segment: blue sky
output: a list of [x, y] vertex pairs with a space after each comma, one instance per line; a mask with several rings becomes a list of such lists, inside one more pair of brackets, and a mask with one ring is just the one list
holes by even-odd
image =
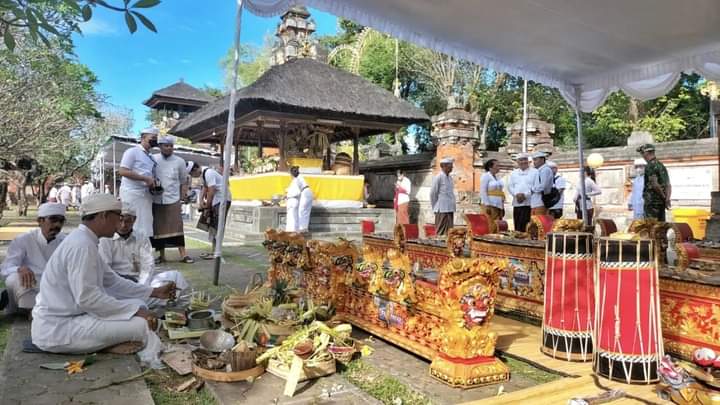
[[[99, 77], [98, 91], [109, 97], [108, 101], [114, 105], [132, 110], [134, 119], [133, 130], [135, 134], [148, 124], [145, 120], [147, 108], [142, 103], [156, 90], [172, 84], [182, 78], [188, 83], [197, 87], [210, 86], [223, 87], [223, 72], [218, 63], [232, 45], [234, 29], [235, 0], [166, 0], [156, 7], [145, 12], [158, 29], [158, 34], [152, 33], [139, 24], [138, 30], [134, 35], [128, 32], [122, 14], [96, 8], [93, 18], [82, 27], [84, 35], [75, 37], [76, 52], [81, 63], [86, 64]], [[242, 20], [241, 42], [261, 45], [265, 36], [274, 34], [279, 17], [269, 18], [258, 17], [244, 10]], [[337, 19], [332, 15], [311, 9], [311, 13], [317, 24], [317, 35], [334, 34], [337, 30]]]

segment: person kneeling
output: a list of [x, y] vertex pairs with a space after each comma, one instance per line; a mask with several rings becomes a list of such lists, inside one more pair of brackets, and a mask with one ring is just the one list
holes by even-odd
[[[151, 244], [148, 238], [136, 235], [133, 231], [136, 218], [135, 210], [127, 204], [122, 204], [122, 216], [113, 238], [100, 238], [99, 249], [102, 260], [114, 271], [122, 277], [142, 285], [154, 287], [160, 287], [170, 282], [174, 282], [177, 289], [182, 290], [189, 286], [181, 273], [177, 271], [166, 271], [155, 275], [155, 261], [153, 257]], [[151, 307], [165, 304], [164, 301], [152, 298], [146, 303]], [[114, 295], [111, 290], [110, 295]]]
[[121, 215], [121, 203], [110, 194], [94, 194], [83, 201], [81, 207], [82, 224], [68, 235], [49, 260], [42, 278], [33, 317], [31, 332], [32, 342], [42, 350], [54, 353], [89, 353], [127, 342], [138, 342], [145, 348], [138, 354], [142, 358], [156, 357], [160, 345], [158, 338], [150, 328], [156, 323], [154, 315], [135, 299], [119, 299], [109, 294], [107, 290], [115, 290], [137, 297], [168, 299], [174, 289], [172, 283], [156, 289], [121, 278], [102, 261], [98, 248], [99, 237], [111, 237], [117, 228]]

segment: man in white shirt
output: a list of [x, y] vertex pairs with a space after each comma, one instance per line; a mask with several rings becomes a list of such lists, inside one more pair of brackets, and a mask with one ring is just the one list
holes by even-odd
[[81, 195], [80, 197], [80, 187], [76, 184], [75, 183], [72, 187], [71, 197], [72, 205], [75, 209], [79, 208]]
[[537, 170], [530, 167], [529, 156], [527, 153], [520, 153], [517, 157], [517, 161], [518, 167], [511, 173], [508, 185], [508, 190], [513, 197], [512, 206], [513, 204], [513, 219], [515, 231], [521, 232], [525, 232], [527, 225], [530, 221], [531, 217], [531, 212], [530, 201], [532, 185], [537, 175]]
[[543, 196], [551, 193], [553, 186], [553, 173], [550, 167], [546, 163], [546, 159], [547, 155], [543, 152], [535, 152], [532, 155], [534, 165], [537, 170], [537, 174], [533, 183], [532, 190], [532, 194], [530, 199], [531, 209], [531, 215], [546, 215], [548, 210], [543, 201]]
[[453, 159], [447, 157], [441, 160], [440, 165], [441, 171], [433, 180], [430, 193], [430, 198], [431, 204], [435, 217], [436, 235], [445, 235], [454, 224], [454, 213], [456, 210], [456, 202], [453, 179], [449, 176], [453, 168]]
[[[81, 206], [82, 225], [67, 236], [48, 262], [40, 284], [40, 290], [33, 313], [31, 330], [32, 342], [42, 350], [54, 353], [90, 353], [112, 346], [128, 342], [137, 342], [144, 346], [152, 340], [152, 345], [147, 346], [153, 353], [140, 353], [141, 357], [153, 357], [157, 354], [158, 338], [151, 329], [156, 323], [154, 315], [144, 307], [142, 300], [150, 297], [168, 299], [174, 289], [172, 283], [156, 289], [129, 281], [117, 275], [103, 262], [98, 250], [99, 237], [110, 237], [114, 234], [121, 216], [121, 203], [110, 194], [93, 194]], [[119, 299], [109, 294], [110, 290], [129, 299]]]
[[57, 186], [53, 185], [50, 189], [48, 193], [48, 202], [53, 203], [59, 202], [58, 201], [58, 190]]
[[[7, 251], [7, 255], [0, 268], [0, 274], [4, 278], [7, 290], [2, 293], [4, 297], [0, 301], [8, 303], [7, 314], [15, 313], [19, 308], [22, 312], [31, 310], [35, 304], [39, 284], [46, 264], [50, 257], [66, 236], [61, 230], [65, 222], [66, 208], [62, 203], [46, 203], [41, 205], [38, 210], [38, 228], [18, 236], [10, 244]], [[0, 305], [1, 310], [5, 305]]]
[[395, 184], [395, 191], [394, 204], [396, 212], [396, 224], [409, 224], [409, 207], [411, 188], [412, 187], [410, 179], [406, 177], [404, 172], [401, 170], [397, 170], [397, 180]]
[[81, 188], [81, 195], [80, 202], [84, 201], [88, 196], [94, 193], [94, 185], [90, 182], [86, 180], [85, 181]]
[[225, 202], [227, 208], [225, 214], [227, 216], [231, 205], [232, 197], [229, 190], [226, 197], [223, 194], [223, 175], [214, 169], [209, 167], [204, 169], [197, 165], [193, 164], [189, 174], [193, 177], [202, 177], [202, 182], [203, 186], [199, 200], [200, 209], [204, 211], [203, 217], [208, 229], [209, 240], [212, 244], [213, 253], [205, 253], [200, 255], [201, 259], [210, 260], [214, 259], [214, 254], [216, 239], [216, 235], [219, 219], [220, 204]]
[[66, 181], [58, 191], [58, 195], [60, 202], [66, 206], [67, 207], [65, 208], [70, 207], [72, 199], [72, 190]]
[[[136, 217], [134, 210], [128, 204], [123, 204], [122, 217], [116, 232], [112, 238], [99, 238], [99, 252], [102, 259], [114, 271], [122, 277], [143, 285], [148, 285], [152, 287], [160, 287], [169, 282], [174, 282], [178, 291], [189, 287], [182, 274], [177, 271], [168, 271], [156, 273], [151, 244], [148, 238], [137, 238], [133, 232], [133, 228]], [[165, 303], [152, 299], [146, 303], [151, 306], [162, 305]], [[109, 294], [114, 296], [113, 292], [109, 290]]]
[[548, 161], [547, 164], [551, 169], [553, 173], [553, 187], [557, 189], [559, 193], [559, 201], [549, 209], [549, 213], [556, 219], [560, 219], [563, 215], [564, 197], [564, 192], [567, 187], [566, 181], [558, 172], [558, 167], [556, 163], [552, 161]]
[[152, 211], [153, 197], [150, 190], [157, 190], [157, 182], [155, 173], [156, 163], [149, 152], [151, 148], [157, 146], [157, 138], [159, 131], [155, 128], [149, 128], [142, 131], [140, 135], [140, 143], [124, 152], [118, 172], [122, 177], [120, 189], [120, 199], [131, 205], [136, 211], [138, 216], [135, 225], [135, 230], [138, 235], [142, 234], [146, 237], [153, 237], [153, 222]]
[[639, 159], [635, 159], [634, 163], [635, 171], [635, 176], [632, 181], [632, 190], [630, 200], [628, 206], [629, 210], [633, 211], [633, 219], [644, 219], [644, 204], [643, 193], [645, 180], [644, 177], [644, 173], [646, 162], [643, 158]]
[[151, 240], [152, 246], [159, 252], [158, 263], [165, 263], [165, 248], [178, 248], [182, 263], [194, 263], [193, 259], [188, 255], [185, 248], [184, 231], [182, 217], [182, 200], [186, 200], [187, 190], [186, 162], [182, 158], [174, 154], [174, 145], [175, 139], [172, 135], [159, 138], [159, 146], [161, 153], [152, 155], [157, 164], [156, 175], [163, 189], [163, 193], [155, 196], [153, 207], [153, 236]]
[[286, 232], [308, 232], [312, 203], [314, 196], [303, 176], [300, 174], [298, 165], [290, 168], [290, 174], [292, 178], [291, 182], [287, 190], [286, 213]]

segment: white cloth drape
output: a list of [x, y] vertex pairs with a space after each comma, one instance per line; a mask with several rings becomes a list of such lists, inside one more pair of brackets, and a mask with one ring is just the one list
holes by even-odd
[[[720, 80], [720, 46], [716, 41], [716, 21], [720, 4], [709, 0], [694, 3], [690, 13], [685, 3], [667, 0], [641, 3], [617, 1], [603, 2], [569, 2], [559, 0], [513, 1], [485, 1], [480, 9], [472, 2], [453, 1], [449, 4], [406, 0], [369, 1], [365, 0], [305, 0], [304, 5], [346, 18], [415, 44], [477, 63], [487, 68], [532, 80], [558, 89], [569, 104], [575, 106], [574, 86], [581, 88], [581, 111], [591, 112], [602, 104], [610, 93], [620, 89], [641, 100], [662, 96], [676, 84], [681, 72], [698, 73], [710, 80]], [[267, 17], [279, 15], [296, 4], [296, 0], [245, 0], [245, 7], [256, 15]], [[467, 17], [489, 16], [473, 26], [465, 24]], [[637, 58], [641, 59], [652, 62], [638, 63]], [[601, 72], [588, 76], [588, 72]]]

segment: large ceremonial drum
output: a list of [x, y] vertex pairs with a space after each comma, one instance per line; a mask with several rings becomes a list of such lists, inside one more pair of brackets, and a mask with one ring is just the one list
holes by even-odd
[[542, 352], [554, 358], [570, 361], [591, 361], [593, 351], [592, 334], [594, 323], [595, 302], [594, 279], [594, 252], [593, 235], [589, 233], [565, 232], [547, 233], [546, 240], [545, 280], [544, 295], [544, 312], [542, 330]]
[[658, 381], [658, 367], [663, 356], [663, 344], [661, 332], [658, 272], [652, 239], [626, 240], [608, 238], [601, 238], [598, 243], [598, 281], [596, 289], [596, 312], [594, 369], [597, 374], [615, 380], [628, 383], [649, 384]]
[[533, 215], [530, 221], [527, 226], [527, 232], [532, 240], [545, 240], [547, 233], [551, 232], [552, 230], [555, 219], [552, 215]]

